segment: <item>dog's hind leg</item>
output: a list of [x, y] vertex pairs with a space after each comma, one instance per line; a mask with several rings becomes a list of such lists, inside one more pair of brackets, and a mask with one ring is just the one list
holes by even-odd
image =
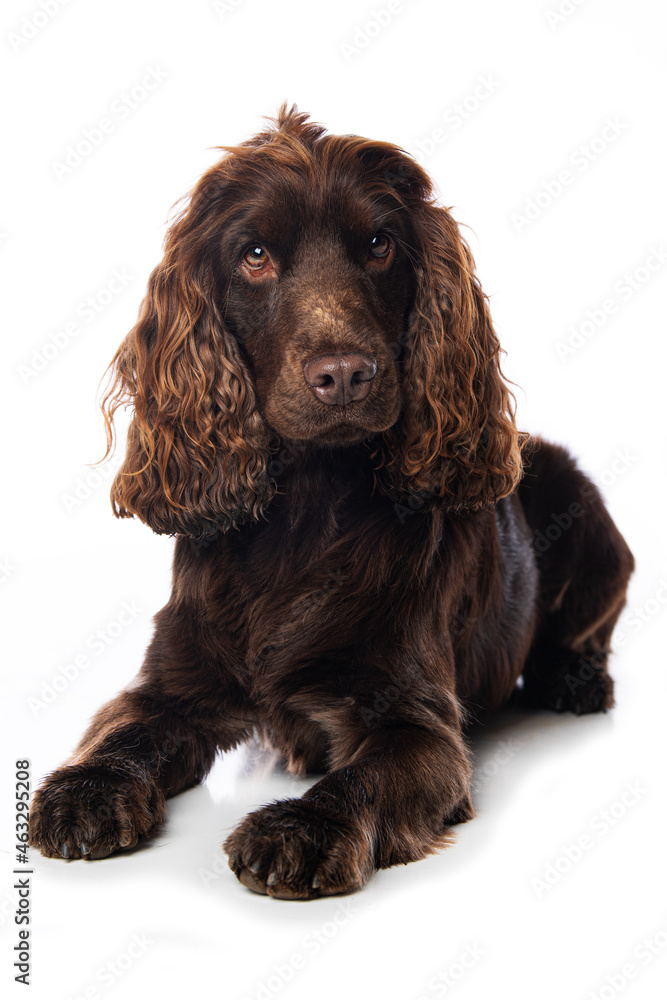
[[631, 552], [612, 520], [595, 485], [579, 470], [565, 449], [535, 439], [528, 442], [525, 451], [527, 467], [518, 492], [532, 532], [540, 577], [539, 594], [539, 621], [535, 639], [522, 674], [523, 683], [515, 692], [514, 701], [529, 706], [579, 714], [605, 711], [614, 704], [613, 681], [606, 670], [612, 632], [625, 602], [626, 587], [635, 563]]

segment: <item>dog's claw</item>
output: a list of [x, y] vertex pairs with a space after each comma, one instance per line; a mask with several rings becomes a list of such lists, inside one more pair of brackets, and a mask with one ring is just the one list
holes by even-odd
[[69, 846], [66, 842], [62, 842], [61, 847], [61, 854], [64, 859], [68, 859], [70, 855], [70, 850]]
[[80, 846], [80, 850], [82, 855], [85, 856], [89, 854], [90, 852], [90, 848], [85, 842], [81, 842], [79, 846]]
[[278, 876], [276, 872], [271, 872], [266, 880], [266, 884], [270, 886], [274, 885], [278, 880]]
[[259, 872], [260, 866], [260, 862], [254, 862], [254, 863], [250, 865], [250, 871], [256, 874]]
[[313, 879], [311, 883], [311, 888], [315, 889], [319, 888], [321, 883], [320, 880], [319, 876], [316, 875]]

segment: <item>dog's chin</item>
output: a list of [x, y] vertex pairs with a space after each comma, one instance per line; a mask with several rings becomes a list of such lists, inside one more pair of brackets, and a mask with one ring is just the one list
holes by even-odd
[[282, 438], [327, 448], [343, 448], [353, 446], [371, 439], [386, 430], [393, 425], [395, 420], [377, 421], [367, 424], [349, 419], [342, 419], [334, 422], [329, 422], [323, 426], [304, 426], [284, 427], [279, 430]]
[[343, 424], [338, 426], [329, 428], [307, 439], [314, 444], [329, 447], [345, 447], [360, 443], [365, 440], [373, 436], [377, 431], [349, 424]]
[[398, 418], [400, 411], [400, 402], [398, 398], [390, 404], [382, 407], [354, 403], [345, 408], [324, 406], [318, 407], [315, 412], [301, 415], [295, 413], [271, 412], [274, 407], [266, 407], [265, 418], [270, 427], [283, 439], [329, 448], [343, 448], [356, 445], [369, 440], [392, 427]]

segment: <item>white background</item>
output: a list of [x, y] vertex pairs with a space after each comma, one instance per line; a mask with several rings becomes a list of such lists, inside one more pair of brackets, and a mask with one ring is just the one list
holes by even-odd
[[[287, 98], [331, 129], [397, 142], [423, 162], [470, 239], [506, 355], [505, 372], [518, 386], [519, 425], [570, 446], [599, 484], [638, 561], [612, 664], [619, 707], [604, 717], [504, 714], [477, 739], [476, 820], [458, 828], [455, 847], [417, 864], [380, 873], [358, 896], [304, 903], [274, 901], [245, 890], [227, 868], [219, 844], [249, 808], [307, 787], [243, 751], [218, 764], [207, 784], [171, 801], [167, 827], [152, 847], [97, 863], [67, 863], [33, 857], [32, 989], [11, 991], [36, 998], [173, 996], [254, 997], [521, 998], [659, 997], [667, 979], [667, 917], [664, 839], [664, 643], [667, 561], [664, 503], [665, 266], [652, 251], [667, 248], [664, 184], [664, 13], [650, 0], [562, 3], [565, 17], [548, 17], [561, 0], [402, 0], [380, 29], [372, 19], [387, 3], [238, 0], [234, 3], [72, 0], [47, 19], [29, 0], [2, 5], [3, 196], [0, 220], [4, 323], [2, 600], [7, 718], [4, 725], [0, 975], [13, 977], [13, 764], [30, 757], [34, 782], [68, 755], [93, 711], [135, 675], [151, 632], [151, 617], [167, 600], [172, 543], [135, 522], [116, 522], [108, 505], [108, 481], [90, 477], [103, 449], [102, 423], [95, 402], [97, 384], [121, 339], [133, 324], [149, 272], [158, 261], [169, 208], [219, 156], [212, 147], [245, 139]], [[102, 142], [59, 180], [55, 166], [105, 117], [112, 123]], [[150, 70], [162, 80], [130, 109], [124, 101]], [[588, 321], [580, 346], [563, 357], [557, 349]], [[129, 276], [117, 295], [104, 293], [115, 269]], [[90, 295], [100, 311], [90, 323], [82, 313]], [[516, 222], [539, 195], [530, 223]], [[565, 169], [572, 180], [559, 193], [556, 178]], [[93, 649], [98, 628], [108, 638]]]

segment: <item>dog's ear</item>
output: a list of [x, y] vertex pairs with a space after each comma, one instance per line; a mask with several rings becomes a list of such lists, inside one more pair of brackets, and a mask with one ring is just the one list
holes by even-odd
[[219, 228], [224, 186], [213, 167], [198, 183], [186, 208], [167, 233], [163, 262], [152, 273], [137, 324], [122, 344], [110, 366], [111, 380], [102, 405], [107, 428], [108, 454], [114, 441], [113, 420], [118, 407], [132, 405], [134, 413], [128, 433], [126, 458], [115, 479], [111, 491], [112, 504], [117, 517], [137, 516], [157, 532], [204, 537], [260, 516], [275, 488], [267, 474], [269, 432], [257, 409], [254, 388], [235, 341], [226, 328], [218, 304], [220, 298], [215, 265], [216, 232]]
[[[472, 255], [450, 213], [426, 195], [410, 205], [418, 257], [415, 263], [417, 288], [401, 364], [403, 409], [397, 424], [385, 433], [380, 447], [378, 481], [386, 493], [396, 499], [415, 498], [417, 505], [443, 506], [457, 513], [486, 506], [511, 493], [520, 479], [522, 438], [514, 423], [514, 398], [503, 378], [499, 362], [500, 347], [491, 322], [487, 302], [474, 271]], [[430, 193], [430, 182], [420, 167], [412, 165], [425, 195]]]

